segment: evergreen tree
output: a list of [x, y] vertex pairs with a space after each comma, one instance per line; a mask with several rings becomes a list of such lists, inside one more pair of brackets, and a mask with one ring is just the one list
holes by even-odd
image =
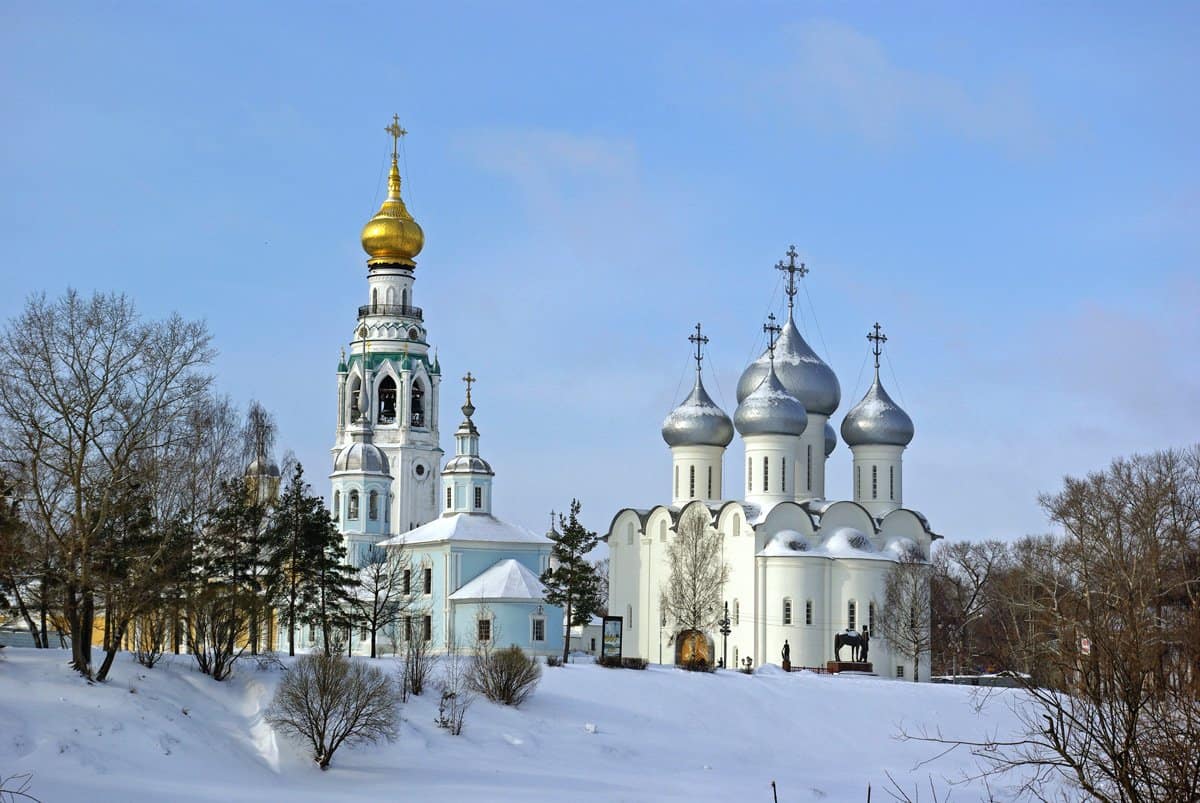
[[327, 656], [339, 651], [341, 645], [337, 637], [338, 632], [345, 628], [347, 635], [347, 647], [350, 640], [349, 632], [355, 620], [352, 604], [352, 599], [358, 576], [346, 560], [346, 551], [341, 538], [327, 511], [323, 506], [324, 525], [315, 531], [321, 538], [314, 563], [310, 566], [313, 601], [303, 616], [305, 622], [316, 625], [322, 634], [322, 649]]
[[[546, 589], [545, 602], [564, 608], [567, 626], [586, 625], [594, 613], [601, 609], [600, 584], [595, 568], [587, 559], [587, 555], [595, 548], [598, 542], [597, 534], [586, 529], [577, 519], [582, 505], [574, 498], [571, 503], [568, 517], [559, 516], [559, 531], [552, 531], [548, 536], [552, 541], [551, 566], [544, 571], [540, 578]], [[564, 634], [563, 662], [567, 661], [570, 641], [569, 632]]]
[[311, 493], [311, 487], [304, 481], [302, 466], [298, 463], [277, 503], [272, 525], [268, 532], [270, 573], [274, 578], [274, 597], [287, 625], [289, 655], [295, 655], [295, 633], [298, 622], [308, 622], [320, 626], [328, 650], [333, 627], [339, 624], [348, 590], [354, 581], [350, 568], [345, 564], [345, 552], [339, 535], [322, 500]]

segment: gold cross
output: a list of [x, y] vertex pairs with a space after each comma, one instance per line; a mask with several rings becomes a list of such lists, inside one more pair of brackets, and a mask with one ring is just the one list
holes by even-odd
[[393, 137], [393, 159], [397, 158], [398, 152], [398, 141], [400, 137], [404, 136], [408, 133], [405, 129], [401, 127], [398, 121], [398, 114], [394, 114], [392, 123], [384, 129]]
[[467, 386], [467, 403], [471, 404], [471, 385], [478, 380], [469, 372], [462, 378]]

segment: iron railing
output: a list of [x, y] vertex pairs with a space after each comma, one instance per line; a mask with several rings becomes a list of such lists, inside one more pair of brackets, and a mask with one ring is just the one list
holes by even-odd
[[419, 307], [408, 305], [378, 304], [359, 306], [358, 315], [359, 319], [373, 315], [381, 315], [412, 318], [423, 321], [423, 310]]

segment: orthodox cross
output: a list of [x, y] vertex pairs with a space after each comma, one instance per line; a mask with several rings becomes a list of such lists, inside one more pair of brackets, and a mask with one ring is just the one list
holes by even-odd
[[469, 406], [471, 403], [471, 385], [478, 380], [469, 371], [462, 379], [466, 384], [467, 389], [466, 392], [466, 402]]
[[555, 532], [555, 511], [551, 510], [549, 516], [550, 514], [550, 532]]
[[801, 279], [809, 272], [804, 263], [797, 264], [796, 260], [799, 255], [793, 244], [785, 254], [789, 259], [787, 265], [780, 259], [775, 268], [788, 274], [788, 284], [785, 290], [788, 297], [789, 312], [793, 308], [795, 295], [797, 294], [796, 279], [798, 273]]
[[773, 313], [768, 315], [768, 322], [763, 325], [763, 331], [769, 334], [769, 349], [771, 360], [773, 361], [777, 337], [782, 330], [780, 326], [776, 324], [776, 319]]
[[881, 326], [877, 321], [873, 327], [873, 332], [867, 335], [867, 339], [872, 342], [872, 352], [874, 355], [876, 372], [879, 370], [880, 364], [881, 347], [888, 339], [886, 335], [881, 333]]
[[697, 323], [695, 327], [695, 334], [689, 336], [688, 340], [695, 345], [695, 359], [697, 363], [697, 373], [700, 373], [702, 360], [702, 347], [710, 341], [706, 336], [702, 335], [701, 323]]
[[408, 132], [399, 125], [398, 119], [398, 115], [394, 113], [392, 123], [384, 129], [393, 137], [393, 159], [396, 160], [398, 153], [398, 142], [400, 137], [405, 136]]

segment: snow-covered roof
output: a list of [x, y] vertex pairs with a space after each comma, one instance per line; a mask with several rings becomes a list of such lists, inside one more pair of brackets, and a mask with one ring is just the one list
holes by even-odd
[[792, 530], [783, 530], [777, 533], [757, 555], [767, 557], [805, 557], [870, 559], [895, 561], [902, 555], [913, 550], [919, 550], [916, 544], [906, 537], [898, 537], [890, 540], [881, 551], [877, 549], [868, 535], [853, 527], [843, 526], [834, 529], [817, 545], [811, 548], [804, 535]]
[[380, 542], [381, 546], [408, 546], [448, 541], [473, 541], [507, 543], [521, 543], [549, 545], [549, 541], [546, 537], [521, 526], [508, 523], [487, 514], [476, 514], [461, 513], [442, 517], [407, 532]]
[[535, 574], [515, 559], [505, 559], [498, 562], [448, 596], [452, 600], [502, 599], [524, 599], [540, 601], [544, 598], [546, 588]]

